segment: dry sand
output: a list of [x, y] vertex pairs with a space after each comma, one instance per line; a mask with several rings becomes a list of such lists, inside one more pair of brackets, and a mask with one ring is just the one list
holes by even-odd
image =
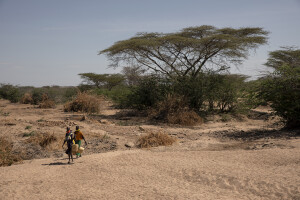
[[[11, 104], [1, 100], [0, 108], [2, 113], [9, 113], [9, 115], [0, 115], [0, 136], [8, 137], [21, 143], [24, 137], [20, 136], [20, 130], [24, 131], [26, 126], [32, 125], [32, 131], [47, 130], [56, 134], [58, 138], [63, 135], [65, 125], [80, 125], [85, 134], [89, 144], [85, 153], [81, 158], [75, 159], [73, 164], [67, 164], [67, 158], [62, 149], [56, 149], [55, 144], [52, 148], [53, 151], [49, 158], [28, 160], [20, 164], [0, 168], [0, 199], [136, 199], [295, 199], [300, 199], [300, 139], [293, 133], [278, 131], [278, 126], [271, 120], [262, 119], [225, 122], [214, 121], [193, 127], [178, 127], [162, 125], [143, 124], [143, 120], [134, 119], [130, 121], [117, 121], [110, 117], [114, 113], [109, 109], [103, 112], [100, 120], [92, 119], [81, 121], [60, 111], [60, 109], [48, 110], [37, 109], [27, 105]], [[142, 150], [135, 148], [127, 148], [124, 144], [135, 141], [139, 135], [150, 131], [163, 131], [179, 139], [177, 143], [169, 147], [159, 147]], [[57, 145], [61, 146], [62, 140]], [[99, 149], [95, 153], [94, 149]]]

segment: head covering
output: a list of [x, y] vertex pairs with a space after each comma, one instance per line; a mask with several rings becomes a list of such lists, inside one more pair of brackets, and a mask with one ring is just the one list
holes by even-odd
[[79, 126], [76, 126], [76, 130], [79, 130]]

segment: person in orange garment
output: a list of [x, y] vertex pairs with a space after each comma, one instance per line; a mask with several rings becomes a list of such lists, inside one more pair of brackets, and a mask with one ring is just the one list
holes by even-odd
[[[76, 131], [74, 132], [75, 136], [75, 144], [78, 144], [78, 148], [80, 148], [81, 144], [81, 143], [82, 138], [85, 142], [85, 145], [87, 145], [87, 143], [82, 133], [79, 128], [79, 126], [76, 126]], [[81, 155], [80, 153], [76, 153], [76, 156], [77, 158], [82, 156]]]

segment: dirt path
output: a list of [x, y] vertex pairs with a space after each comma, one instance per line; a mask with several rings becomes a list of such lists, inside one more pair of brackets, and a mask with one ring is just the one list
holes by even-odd
[[256, 151], [235, 150], [229, 151], [175, 151], [166, 147], [165, 151], [136, 150], [111, 152], [84, 156], [75, 160], [74, 164], [68, 165], [66, 160], [62, 158], [52, 159], [42, 159], [29, 161], [24, 164], [1, 168], [0, 175], [1, 179], [0, 186], [0, 199], [130, 199], [296, 199], [300, 199], [300, 188], [299, 149], [268, 149]]

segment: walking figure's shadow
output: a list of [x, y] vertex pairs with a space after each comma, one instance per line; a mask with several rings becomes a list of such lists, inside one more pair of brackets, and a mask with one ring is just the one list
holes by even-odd
[[[54, 163], [44, 164], [41, 165], [45, 165], [52, 166], [55, 165], [70, 165], [75, 164], [73, 162], [69, 163], [65, 162], [52, 162]], [[64, 160], [66, 159], [61, 159]]]

